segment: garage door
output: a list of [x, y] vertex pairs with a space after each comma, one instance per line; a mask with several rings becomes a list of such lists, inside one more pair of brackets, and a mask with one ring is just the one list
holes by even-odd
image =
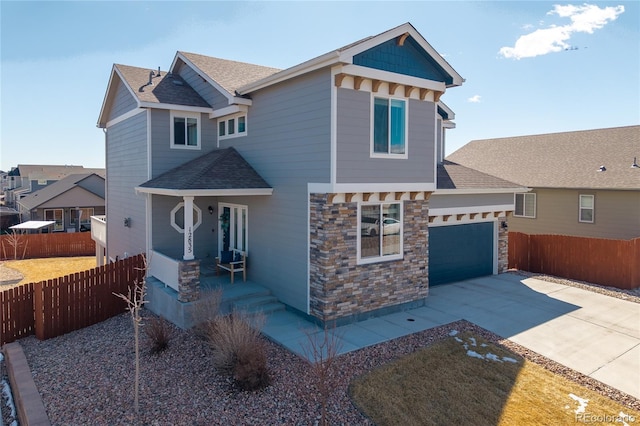
[[493, 271], [493, 254], [494, 226], [493, 222], [435, 227], [429, 228], [429, 285], [443, 284], [481, 276], [491, 275]]

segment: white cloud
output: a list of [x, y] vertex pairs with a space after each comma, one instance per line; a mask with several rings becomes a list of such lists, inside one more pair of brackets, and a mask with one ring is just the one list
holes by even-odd
[[591, 34], [597, 29], [601, 28], [624, 12], [624, 6], [607, 7], [603, 8], [593, 5], [584, 4], [580, 6], [569, 5], [563, 6], [555, 5], [553, 10], [549, 11], [548, 15], [557, 15], [562, 18], [569, 18], [572, 23], [561, 26], [551, 26], [547, 28], [539, 29], [531, 33], [522, 36], [518, 39], [513, 47], [502, 47], [499, 52], [502, 57], [518, 59], [538, 56], [560, 51], [570, 47], [567, 42], [571, 37], [573, 33], [586, 33]]
[[475, 95], [467, 99], [468, 102], [473, 103], [480, 103], [481, 101], [481, 96], [479, 95]]

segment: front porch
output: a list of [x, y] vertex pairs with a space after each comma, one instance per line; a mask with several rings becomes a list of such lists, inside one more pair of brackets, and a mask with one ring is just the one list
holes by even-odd
[[[250, 279], [244, 282], [236, 277], [235, 284], [231, 284], [229, 272], [221, 270], [220, 275], [216, 275], [215, 260], [211, 258], [197, 259], [190, 261], [179, 261], [163, 254], [162, 262], [158, 262], [160, 253], [154, 252], [156, 271], [160, 270], [172, 276], [179, 274], [180, 264], [188, 263], [192, 269], [188, 273], [192, 279], [188, 293], [190, 300], [180, 300], [180, 289], [167, 285], [159, 276], [158, 272], [149, 274], [147, 281], [147, 308], [184, 329], [190, 328], [196, 324], [198, 313], [201, 305], [206, 307], [216, 290], [222, 290], [222, 297], [220, 305], [220, 313], [225, 314], [239, 310], [250, 312], [260, 311], [266, 314], [277, 311], [286, 309], [285, 305], [278, 301], [268, 288]], [[149, 271], [153, 270], [153, 261]]]

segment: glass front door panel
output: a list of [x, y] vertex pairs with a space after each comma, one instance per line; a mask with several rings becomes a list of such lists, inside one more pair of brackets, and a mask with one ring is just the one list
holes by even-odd
[[226, 204], [220, 204], [219, 210], [221, 213], [219, 219], [219, 246], [222, 251], [235, 250], [247, 251], [248, 216], [247, 211], [247, 206]]

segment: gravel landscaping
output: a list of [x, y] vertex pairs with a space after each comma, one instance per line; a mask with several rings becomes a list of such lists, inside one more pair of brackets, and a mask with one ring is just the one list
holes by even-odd
[[[267, 356], [272, 382], [270, 386], [258, 392], [245, 392], [238, 389], [230, 378], [215, 371], [207, 344], [192, 332], [173, 327], [169, 349], [156, 355], [149, 354], [149, 342], [143, 339], [141, 347], [140, 414], [136, 418], [133, 401], [134, 353], [131, 319], [127, 313], [101, 323], [54, 339], [39, 341], [33, 336], [20, 340], [52, 425], [105, 425], [128, 424], [169, 425], [209, 425], [213, 424], [238, 425], [293, 424], [308, 425], [319, 423], [320, 407], [310, 368], [304, 360], [270, 341], [266, 342]], [[371, 423], [353, 404], [348, 395], [348, 388], [352, 379], [372, 369], [448, 336], [451, 330], [476, 332], [488, 340], [496, 342], [558, 374], [565, 376], [636, 410], [640, 410], [640, 402], [636, 399], [556, 363], [465, 321], [450, 324], [352, 352], [339, 357], [336, 372], [330, 379], [333, 391], [328, 407], [330, 424], [366, 425]], [[582, 283], [570, 284], [639, 303], [640, 295], [635, 291], [618, 291]], [[551, 277], [545, 277], [558, 282], [567, 281]]]

